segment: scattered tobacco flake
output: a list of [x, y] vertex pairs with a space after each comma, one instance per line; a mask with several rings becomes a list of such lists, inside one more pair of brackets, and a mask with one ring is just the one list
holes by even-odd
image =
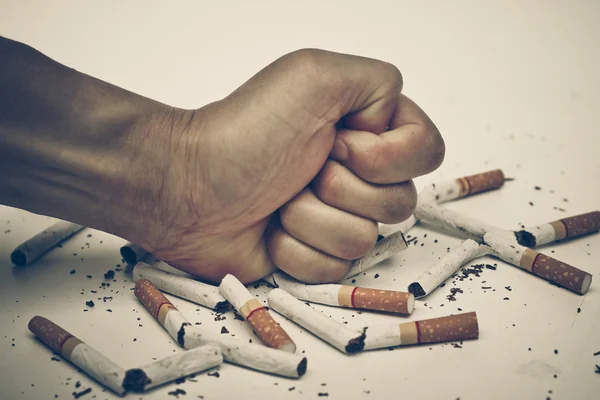
[[318, 395], [318, 397], [327, 397], [330, 395], [326, 392], [319, 392]]
[[540, 186], [535, 186], [534, 189], [538, 191], [542, 189], [541, 188]]
[[554, 351], [554, 354], [558, 354], [558, 350], [556, 348]]
[[512, 290], [511, 286], [505, 286], [505, 289], [509, 291], [513, 291]]
[[456, 343], [452, 343], [450, 344], [454, 347], [452, 348], [462, 348], [462, 346]]
[[581, 312], [581, 308], [577, 308], [577, 313], [580, 313]]
[[86, 306], [90, 307], [90, 308], [95, 306], [94, 302], [92, 301], [94, 300], [89, 300], [91, 301], [86, 301]]
[[503, 300], [511, 300], [507, 297], [504, 297]]
[[174, 396], [178, 398], [180, 394], [181, 395], [185, 395], [186, 393], [187, 392], [181, 389], [178, 388], [174, 391], [168, 392], [168, 395]]
[[355, 284], [353, 283], [356, 283], [356, 279], [353, 279], [352, 278], [351, 283]]
[[486, 264], [485, 267], [487, 269], [496, 270], [497, 268], [497, 266], [495, 265]]
[[488, 290], [493, 288], [490, 286], [482, 286], [481, 289]]
[[288, 391], [292, 391], [295, 390], [295, 387], [292, 387], [288, 388]]
[[107, 312], [111, 312], [112, 314], [112, 310], [110, 309], [106, 309]]
[[75, 388], [77, 388], [81, 387], [81, 382], [79, 381], [77, 381], [75, 385]]
[[76, 270], [74, 269], [70, 271], [70, 274], [75, 274], [76, 272]]
[[59, 362], [62, 361], [58, 358], [54, 356], [52, 356], [50, 360], [53, 361]]
[[532, 349], [530, 348], [528, 348], [528, 351], [532, 351]]
[[374, 276], [375, 279], [379, 277], [379, 275], [377, 272]]
[[529, 204], [530, 206], [534, 206], [534, 203], [530, 201]]
[[111, 269], [112, 270], [108, 270], [104, 275], [104, 279], [106, 280], [110, 280], [113, 279], [115, 275], [115, 271]]
[[595, 365], [596, 368], [595, 373], [600, 374], [600, 365]]
[[75, 399], [78, 399], [88, 394], [92, 391], [92, 388], [88, 388], [80, 392], [73, 392], [72, 394]]
[[228, 334], [229, 332], [228, 330], [224, 325], [221, 329], [221, 334]]
[[216, 372], [208, 373], [206, 374], [209, 376], [219, 378], [220, 376], [220, 375], [219, 371], [214, 371]]
[[600, 355], [600, 351], [599, 351], [595, 353], [593, 353], [593, 356], [597, 356]]

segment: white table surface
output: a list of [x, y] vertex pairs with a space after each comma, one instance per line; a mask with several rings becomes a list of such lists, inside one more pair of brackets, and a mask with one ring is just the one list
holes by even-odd
[[[597, 120], [600, 107], [600, 3], [595, 1], [307, 1], [192, 2], [102, 1], [0, 1], [0, 6], [0, 33], [32, 45], [56, 59], [79, 70], [144, 95], [179, 107], [197, 107], [226, 95], [262, 67], [284, 53], [303, 47], [315, 47], [384, 59], [396, 64], [405, 76], [405, 91], [427, 111], [446, 138], [447, 157], [439, 171], [418, 180], [418, 184], [498, 168], [516, 179], [500, 190], [455, 202], [447, 206], [510, 229], [600, 209], [600, 143]], [[451, 283], [418, 303], [411, 319], [425, 319], [463, 311], [477, 310], [481, 337], [458, 348], [445, 344], [368, 352], [348, 357], [276, 314], [276, 318], [310, 360], [307, 374], [297, 381], [265, 375], [231, 365], [221, 365], [219, 378], [203, 375], [179, 385], [172, 384], [136, 398], [175, 399], [166, 393], [183, 388], [182, 399], [284, 399], [307, 398], [349, 399], [424, 398], [447, 399], [600, 399], [600, 375], [594, 372], [600, 349], [600, 234], [545, 247], [543, 251], [593, 274], [594, 281], [588, 294], [581, 297], [498, 261], [498, 270], [484, 270], [480, 278], [457, 283], [465, 291], [453, 302], [446, 300]], [[122, 262], [117, 250], [123, 240], [98, 231], [85, 231], [28, 268], [12, 268], [8, 257], [13, 248], [51, 223], [51, 218], [0, 207], [0, 399], [71, 399], [74, 391], [93, 388], [84, 398], [111, 399], [115, 397], [66, 362], [51, 361], [52, 352], [32, 337], [26, 326], [32, 315], [45, 315], [128, 369], [181, 350], [133, 297], [131, 277], [120, 271], [109, 288], [99, 289], [104, 273]], [[460, 240], [419, 226], [410, 234], [419, 236], [419, 244], [379, 265], [357, 282], [363, 286], [406, 290], [407, 284]], [[213, 314], [185, 301], [170, 297], [191, 320], [219, 333], [222, 326], [243, 340], [253, 337], [251, 329], [228, 313], [225, 320], [215, 322]], [[328, 314], [353, 326], [405, 320], [399, 317], [319, 306]], [[85, 302], [92, 298], [97, 306], [85, 313]], [[266, 287], [255, 290], [264, 300]], [[105, 303], [96, 298], [113, 297]]]

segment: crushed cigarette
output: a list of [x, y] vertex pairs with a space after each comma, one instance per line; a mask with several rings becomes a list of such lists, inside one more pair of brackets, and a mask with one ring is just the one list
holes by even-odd
[[277, 272], [266, 278], [267, 281], [275, 286], [285, 290], [296, 298], [311, 302], [335, 306], [382, 311], [405, 314], [410, 314], [414, 309], [414, 296], [410, 293], [394, 291], [364, 288], [335, 284], [329, 284], [309, 285], [296, 280], [286, 274], [281, 272]]
[[150, 281], [141, 279], [137, 282], [134, 293], [143, 305], [180, 346], [189, 349], [211, 343], [220, 347], [225, 361], [230, 363], [239, 365], [259, 371], [292, 378], [300, 378], [306, 371], [308, 361], [305, 357], [280, 350], [273, 349], [260, 345], [247, 343], [218, 334], [206, 331], [191, 325], [181, 313]]
[[367, 329], [367, 336], [365, 342], [365, 350], [370, 350], [405, 345], [444, 342], [472, 339], [477, 339], [479, 335], [477, 316], [475, 312], [470, 312], [461, 314], [425, 320], [401, 323], [402, 324], [390, 324], [375, 326], [369, 326]]
[[272, 317], [264, 306], [257, 300], [254, 297], [240, 281], [232, 275], [228, 274], [223, 279], [219, 287], [221, 293], [252, 327], [263, 343], [269, 347], [287, 351], [293, 353], [296, 351], [296, 345], [289, 336]]
[[401, 251], [406, 249], [408, 245], [405, 239], [402, 231], [398, 231], [378, 241], [374, 247], [364, 256], [352, 262], [350, 269], [343, 279], [346, 279], [362, 272], [372, 267], [382, 261]]
[[188, 277], [170, 273], [141, 262], [138, 262], [133, 270], [133, 278], [136, 282], [141, 279], [146, 279], [153, 283], [159, 290], [167, 292], [179, 297], [212, 309], [218, 312], [224, 312], [229, 311], [231, 307], [229, 303], [221, 294], [218, 287], [200, 282]]
[[339, 350], [346, 353], [355, 353], [363, 350], [366, 336], [364, 332], [359, 332], [349, 328], [345, 325], [338, 322], [307, 305], [282, 289], [275, 288], [268, 294], [268, 303], [271, 308], [297, 324], [303, 327]]
[[596, 232], [600, 229], [600, 211], [596, 211], [565, 218], [533, 227], [527, 227], [522, 230], [514, 233], [518, 242], [523, 246], [531, 248], [564, 239], [569, 239]]

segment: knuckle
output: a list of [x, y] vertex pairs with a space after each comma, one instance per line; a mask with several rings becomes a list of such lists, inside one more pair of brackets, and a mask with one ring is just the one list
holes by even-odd
[[382, 60], [381, 64], [382, 64], [386, 81], [398, 88], [401, 89], [403, 84], [403, 77], [401, 71], [395, 65], [388, 62], [383, 62]]
[[388, 200], [382, 203], [381, 214], [381, 218], [380, 222], [388, 224], [398, 223], [404, 221], [413, 214], [416, 208], [418, 197], [415, 185], [411, 180], [401, 185], [393, 186], [387, 188], [388, 194], [387, 196]]
[[424, 157], [425, 167], [428, 173], [437, 169], [441, 165], [444, 159], [446, 147], [440, 132], [432, 122], [429, 122], [426, 126], [425, 131], [426, 149], [428, 153], [427, 157]]
[[322, 201], [327, 204], [335, 204], [335, 200], [339, 198], [342, 194], [342, 185], [336, 166], [333, 162], [328, 161], [313, 182], [313, 189], [316, 196]]
[[319, 270], [320, 273], [314, 277], [315, 281], [314, 283], [333, 283], [338, 282], [344, 277], [348, 270], [350, 266], [350, 261], [332, 258], [330, 258], [328, 263], [323, 268]]
[[363, 219], [361, 223], [354, 227], [352, 237], [347, 244], [342, 250], [342, 258], [352, 260], [361, 257], [373, 248], [377, 240], [378, 234], [378, 226], [375, 221]]

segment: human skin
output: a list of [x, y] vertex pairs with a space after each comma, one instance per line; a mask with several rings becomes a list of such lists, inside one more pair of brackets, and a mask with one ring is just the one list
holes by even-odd
[[443, 160], [445, 145], [434, 124], [420, 108], [402, 93], [402, 77], [396, 66], [377, 60], [313, 49], [299, 50], [277, 59], [225, 98], [195, 110], [178, 109], [143, 97], [61, 65], [28, 46], [0, 36], [0, 203], [53, 216], [118, 235], [138, 244], [170, 265], [215, 283], [230, 272], [244, 282], [257, 280], [278, 268], [305, 282], [333, 282], [343, 278], [352, 260], [365, 254], [377, 242], [377, 222], [394, 223], [406, 219], [415, 208], [417, 196], [411, 179], [435, 170]]

